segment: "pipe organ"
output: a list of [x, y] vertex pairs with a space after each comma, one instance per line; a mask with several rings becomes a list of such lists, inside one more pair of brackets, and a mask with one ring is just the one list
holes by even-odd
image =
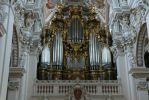
[[88, 8], [81, 6], [64, 6], [60, 5], [58, 11], [56, 12], [52, 22], [50, 22], [44, 27], [42, 36], [41, 37], [43, 48], [39, 61], [37, 75], [39, 80], [73, 80], [77, 79], [86, 80], [112, 80], [116, 79], [116, 68], [113, 63], [112, 59], [112, 55], [110, 50], [109, 47], [110, 47], [112, 43], [111, 36], [108, 30], [104, 25], [103, 23], [96, 19], [96, 14], [94, 10], [94, 7], [92, 6]]
[[61, 33], [57, 32], [55, 38], [53, 42], [53, 63], [52, 61], [53, 65], [57, 65], [61, 66], [63, 61], [63, 44], [62, 37]]
[[73, 42], [79, 42], [83, 40], [83, 25], [79, 17], [79, 15], [77, 19], [77, 15], [75, 19], [75, 17], [73, 18], [72, 19], [70, 23], [69, 30], [68, 29], [68, 34], [69, 38], [67, 39], [69, 39]]
[[90, 62], [90, 66], [96, 66], [100, 65], [101, 61], [101, 57], [100, 59], [101, 55], [101, 46], [99, 42], [97, 41], [96, 34], [94, 33], [92, 34], [90, 34], [89, 43], [89, 54]]

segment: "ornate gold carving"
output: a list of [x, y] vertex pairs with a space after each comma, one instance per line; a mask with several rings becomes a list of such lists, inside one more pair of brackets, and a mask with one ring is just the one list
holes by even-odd
[[[79, 6], [75, 6], [65, 7], [62, 5], [61, 6], [60, 4], [59, 9], [55, 14], [54, 18], [49, 26], [45, 26], [44, 33], [47, 35], [41, 40], [46, 40], [46, 43], [50, 44], [53, 43], [53, 39], [55, 38], [57, 32], [60, 32], [62, 36], [63, 40], [64, 50], [64, 57], [62, 70], [59, 65], [51, 65], [47, 67], [52, 69], [47, 71], [52, 74], [52, 79], [56, 80], [61, 79], [66, 79], [70, 80], [77, 79], [86, 80], [90, 79], [94, 80], [101, 79], [109, 79], [108, 75], [111, 73], [112, 69], [112, 68], [107, 70], [106, 67], [104, 70], [101, 65], [97, 66], [96, 65], [94, 69], [90, 69], [89, 60], [89, 51], [88, 53], [89, 47], [89, 38], [90, 34], [96, 34], [96, 38], [103, 44], [105, 45], [107, 37], [108, 39], [110, 38], [106, 36], [108, 31], [106, 27], [101, 25], [101, 22], [96, 19], [95, 7], [92, 4], [90, 7], [85, 13], [87, 13], [86, 19], [85, 17], [83, 7]], [[76, 20], [81, 23], [81, 27], [83, 34], [83, 38], [79, 40], [75, 41], [74, 40], [69, 38], [69, 29], [71, 26], [71, 24]], [[70, 68], [70, 67], [67, 63], [68, 56], [70, 59], [71, 57], [70, 62], [71, 63], [77, 60], [79, 62], [83, 57], [85, 60], [85, 67], [84, 65], [81, 69], [80, 66], [76, 66], [75, 68]], [[45, 74], [47, 70], [45, 69], [44, 68]], [[66, 13], [66, 11], [68, 13], [68, 17]], [[42, 73], [43, 72], [42, 69], [40, 69]], [[108, 32], [109, 36], [111, 35]]]

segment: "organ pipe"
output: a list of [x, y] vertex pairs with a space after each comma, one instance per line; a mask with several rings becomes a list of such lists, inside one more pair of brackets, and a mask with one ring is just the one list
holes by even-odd
[[93, 45], [93, 49], [92, 53], [93, 55], [93, 65], [95, 65], [95, 44], [94, 33], [92, 37], [93, 44], [91, 45]]
[[109, 48], [108, 47], [104, 47], [102, 50], [102, 65], [105, 66], [103, 65], [107, 65], [111, 64], [111, 53]]
[[47, 44], [43, 49], [42, 51], [41, 62], [43, 64], [50, 65], [50, 49]]
[[60, 35], [60, 61], [59, 62], [61, 66], [63, 62], [63, 42], [61, 34]]
[[57, 33], [57, 39], [56, 37], [57, 45], [57, 50], [56, 55], [57, 53], [56, 57], [57, 61], [56, 60], [56, 65], [59, 65], [59, 60], [60, 54], [59, 56], [59, 51], [60, 47], [59, 49], [60, 44], [59, 41], [60, 37], [59, 39], [59, 33]]
[[69, 36], [73, 42], [78, 42], [82, 40], [83, 38], [83, 28], [81, 23], [79, 19], [75, 18], [71, 21], [71, 22], [69, 30]]
[[101, 64], [100, 63], [100, 53], [101, 55], [100, 51], [101, 53], [100, 49], [101, 49], [99, 44], [96, 38], [95, 34], [90, 34], [90, 38], [89, 47], [89, 51], [90, 61], [90, 65], [93, 66]]
[[93, 65], [92, 60], [92, 34], [90, 34], [90, 38], [89, 45], [89, 49], [90, 61], [90, 65]]
[[57, 32], [54, 43], [53, 48], [53, 64], [56, 65], [62, 65], [63, 59], [63, 48], [62, 37], [60, 33], [58, 32]]
[[96, 38], [95, 36], [95, 65], [98, 65], [97, 57], [98, 55], [97, 51], [98, 51], [97, 47], [97, 43]]

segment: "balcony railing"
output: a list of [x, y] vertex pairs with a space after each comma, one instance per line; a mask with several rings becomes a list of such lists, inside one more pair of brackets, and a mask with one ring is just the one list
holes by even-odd
[[113, 80], [115, 81], [100, 81], [84, 80], [57, 80], [43, 81], [39, 81], [39, 80], [35, 82], [34, 86], [33, 95], [36, 96], [64, 96], [69, 95], [70, 91], [72, 91], [73, 88], [77, 85], [79, 85], [87, 94], [91, 95], [95, 95], [100, 96], [100, 95], [104, 96], [108, 95], [121, 96], [122, 94], [122, 89], [121, 84], [117, 81]]

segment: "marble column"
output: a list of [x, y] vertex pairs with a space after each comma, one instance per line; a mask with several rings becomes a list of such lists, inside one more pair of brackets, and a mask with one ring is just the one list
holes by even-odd
[[0, 100], [6, 100], [7, 88], [8, 83], [9, 69], [10, 60], [12, 43], [13, 26], [14, 22], [14, 15], [11, 7], [7, 5], [1, 5], [0, 3], [0, 7], [3, 7], [3, 9], [7, 14], [7, 16], [5, 18], [4, 23], [3, 23], [6, 30], [6, 34], [5, 34], [1, 37], [0, 38], [0, 49], [1, 47], [0, 54]]

